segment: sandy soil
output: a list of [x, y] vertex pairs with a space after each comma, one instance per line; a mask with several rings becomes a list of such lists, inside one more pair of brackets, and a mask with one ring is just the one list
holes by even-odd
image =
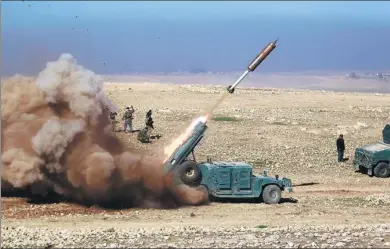
[[[294, 183], [294, 193], [283, 193], [283, 203], [273, 206], [255, 203], [218, 203], [197, 207], [186, 207], [175, 210], [136, 209], [124, 210], [104, 210], [98, 207], [86, 207], [65, 203], [34, 204], [20, 198], [2, 198], [2, 235], [13, 227], [61, 229], [79, 229], [111, 228], [120, 229], [157, 229], [194, 227], [198, 229], [233, 229], [243, 227], [246, 234], [258, 234], [250, 229], [261, 229], [264, 233], [251, 244], [239, 244], [237, 240], [229, 242], [225, 246], [266, 246], [270, 247], [306, 245], [314, 247], [322, 244], [342, 247], [349, 246], [390, 246], [390, 239], [382, 237], [389, 232], [387, 227], [378, 228], [378, 224], [390, 224], [390, 218], [387, 209], [390, 205], [390, 180], [377, 178], [354, 172], [351, 162], [355, 146], [375, 142], [381, 139], [381, 132], [388, 119], [390, 94], [339, 93], [320, 91], [264, 89], [240, 89], [226, 99], [215, 111], [215, 116], [236, 118], [232, 121], [209, 121], [206, 136], [196, 151], [198, 161], [205, 160], [208, 154], [216, 161], [243, 161], [253, 164], [257, 173], [267, 170], [269, 175], [288, 176]], [[141, 144], [136, 141], [136, 134], [116, 133], [127, 145], [133, 145], [149, 154], [161, 154], [162, 150], [188, 126], [192, 119], [200, 115], [218, 100], [225, 88], [197, 85], [177, 85], [142, 83], [106, 83], [105, 91], [119, 107], [120, 118], [126, 106], [133, 105], [136, 110], [135, 128], [142, 128], [147, 109], [152, 109], [156, 128], [153, 133], [163, 135], [151, 144]], [[330, 240], [320, 243], [317, 237], [307, 238], [298, 235], [288, 240], [276, 238], [267, 244], [259, 242], [265, 233], [280, 234], [286, 226], [297, 230], [315, 226], [312, 230], [333, 227], [330, 231], [341, 225], [349, 227], [348, 236], [339, 231], [335, 236], [341, 240]], [[346, 143], [346, 155], [351, 160], [341, 164], [337, 163], [337, 154], [335, 150], [335, 140], [340, 132], [344, 134]], [[200, 245], [208, 247], [224, 246], [217, 241], [215, 246], [176, 239], [152, 244], [161, 246]], [[362, 231], [360, 226], [372, 226], [367, 233], [374, 237], [360, 244], [352, 238], [362, 239], [366, 235], [352, 236], [353, 232]], [[107, 242], [94, 244], [94, 246], [132, 246], [126, 240], [118, 239], [119, 244], [113, 245]], [[7, 246], [27, 246], [32, 244], [12, 243], [15, 237], [7, 236], [5, 242]], [[59, 242], [53, 246], [72, 246], [71, 242]], [[215, 233], [208, 234], [203, 237], [216, 238], [223, 235]], [[151, 238], [148, 242], [132, 245], [142, 247], [153, 243]], [[345, 241], [340, 239], [349, 236], [351, 240]], [[119, 117], [119, 129], [123, 123]]]

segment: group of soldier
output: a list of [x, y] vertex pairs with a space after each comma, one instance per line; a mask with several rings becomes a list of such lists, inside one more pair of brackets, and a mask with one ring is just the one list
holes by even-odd
[[[145, 127], [139, 131], [137, 138], [140, 142], [145, 143], [150, 143], [151, 135], [151, 133], [154, 128], [154, 122], [152, 116], [152, 110], [148, 110], [146, 114], [145, 125]], [[126, 107], [125, 112], [122, 118], [123, 122], [124, 120], [124, 124], [123, 131], [126, 133], [132, 133], [136, 131], [138, 131], [133, 129], [133, 125], [134, 113], [135, 111], [133, 106], [129, 106], [131, 107]], [[113, 131], [113, 132], [117, 132], [116, 125], [117, 121], [116, 120], [117, 113], [115, 112], [110, 112], [109, 118], [110, 118], [111, 123]]]
[[[154, 122], [152, 116], [152, 110], [147, 110], [145, 122], [145, 127], [138, 132], [137, 140], [143, 143], [150, 143], [151, 133], [154, 128]], [[126, 110], [123, 116], [122, 120], [124, 120], [124, 132], [127, 133], [131, 132], [132, 133], [136, 131], [133, 128], [133, 123], [134, 115], [133, 117], [135, 111], [133, 106], [129, 106], [131, 107], [126, 107]], [[344, 156], [345, 146], [344, 139], [342, 134], [340, 134], [336, 142], [338, 154], [338, 162], [345, 162]], [[117, 113], [111, 111], [109, 116], [112, 126], [113, 132], [116, 132], [116, 123], [117, 123], [116, 119]]]

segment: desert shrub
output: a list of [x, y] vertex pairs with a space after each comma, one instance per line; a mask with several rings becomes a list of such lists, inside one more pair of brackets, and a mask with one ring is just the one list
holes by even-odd
[[235, 117], [223, 116], [216, 116], [218, 117], [213, 117], [214, 122], [215, 121], [219, 121], [232, 122], [239, 121], [239, 119]]

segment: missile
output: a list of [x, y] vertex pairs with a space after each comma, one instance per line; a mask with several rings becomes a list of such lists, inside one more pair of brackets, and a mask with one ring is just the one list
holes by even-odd
[[249, 73], [254, 71], [268, 56], [274, 49], [278, 40], [278, 39], [274, 41], [269, 43], [252, 61], [248, 66], [246, 71], [236, 80], [234, 84], [227, 87], [227, 91], [232, 94], [234, 91], [236, 87]]

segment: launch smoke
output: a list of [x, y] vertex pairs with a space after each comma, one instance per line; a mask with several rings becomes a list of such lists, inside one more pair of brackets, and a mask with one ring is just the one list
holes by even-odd
[[229, 94], [228, 92], [223, 92], [221, 95], [213, 105], [206, 111], [206, 115], [208, 119], [211, 118], [215, 110], [226, 98]]
[[1, 132], [2, 138], [1, 158], [2, 162], [1, 177], [2, 181], [1, 188], [4, 193], [17, 189], [25, 190], [35, 195], [45, 196], [52, 191], [68, 199], [89, 204], [106, 204], [120, 201], [123, 206], [173, 207], [182, 204], [198, 205], [208, 200], [205, 189], [195, 189], [184, 185], [172, 186], [171, 175], [164, 175], [162, 159], [148, 157], [135, 152], [133, 148], [126, 148], [112, 133], [108, 117], [108, 111], [115, 111], [116, 107], [103, 93], [103, 81], [101, 77], [77, 64], [72, 55], [63, 53], [57, 61], [47, 63], [46, 67], [34, 80], [21, 76], [14, 76], [2, 82], [1, 88], [2, 128]]

